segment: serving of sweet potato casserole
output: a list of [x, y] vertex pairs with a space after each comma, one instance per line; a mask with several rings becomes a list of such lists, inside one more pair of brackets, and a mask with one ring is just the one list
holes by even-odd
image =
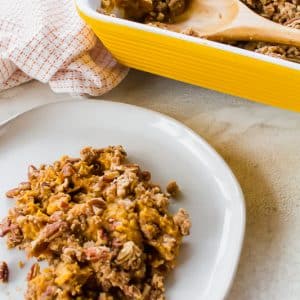
[[100, 300], [123, 299], [137, 299], [154, 300], [165, 299], [165, 276], [175, 267], [175, 263], [183, 237], [189, 234], [191, 224], [187, 212], [182, 208], [174, 215], [168, 212], [170, 197], [176, 193], [178, 188], [175, 182], [170, 183], [165, 194], [159, 187], [150, 182], [150, 172], [142, 171], [138, 165], [125, 163], [126, 153], [122, 146], [112, 146], [103, 149], [85, 148], [81, 150], [80, 158], [63, 157], [51, 165], [42, 165], [38, 168], [30, 166], [28, 170], [28, 182], [21, 183], [18, 187], [7, 192], [7, 197], [16, 199], [16, 204], [1, 223], [0, 235], [5, 236], [9, 248], [17, 247], [26, 251], [28, 256], [47, 261], [49, 266], [42, 270], [37, 262], [32, 266], [28, 276], [28, 284], [25, 299], [37, 300], [64, 299], [95, 299]]

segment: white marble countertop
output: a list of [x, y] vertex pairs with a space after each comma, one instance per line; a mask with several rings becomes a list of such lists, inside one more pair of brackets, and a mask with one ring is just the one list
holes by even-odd
[[[292, 300], [300, 299], [300, 135], [300, 114], [265, 106], [152, 75], [135, 71], [131, 71], [128, 77], [113, 91], [99, 98], [130, 103], [156, 110], [171, 116], [184, 123], [205, 138], [224, 158], [237, 176], [245, 195], [247, 208], [247, 224], [245, 242], [237, 275], [227, 300], [264, 300], [268, 299], [277, 300], [287, 299]], [[19, 87], [0, 93], [0, 122], [16, 114], [42, 104], [70, 99], [69, 95], [59, 95], [52, 93], [48, 86], [34, 81]]]

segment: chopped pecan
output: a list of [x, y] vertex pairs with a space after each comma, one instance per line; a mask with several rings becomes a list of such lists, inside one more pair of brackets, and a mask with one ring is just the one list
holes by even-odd
[[58, 221], [56, 222], [51, 224], [47, 224], [46, 226], [41, 232], [39, 236], [40, 239], [48, 240], [49, 241], [55, 238], [61, 234], [66, 230], [68, 226], [66, 222], [64, 221]]
[[62, 172], [63, 176], [66, 177], [71, 177], [74, 173], [75, 175], [75, 171], [71, 163], [68, 163], [64, 165], [61, 172]]
[[7, 282], [8, 282], [9, 276], [9, 271], [7, 263], [5, 261], [1, 261], [3, 262], [0, 262], [0, 281], [4, 283]]
[[63, 183], [57, 186], [56, 187], [56, 192], [64, 192], [69, 186], [70, 182], [69, 178], [65, 178]]
[[27, 172], [28, 176], [29, 181], [30, 180], [37, 177], [39, 173], [39, 172], [35, 166], [31, 165], [28, 167], [28, 174]]
[[0, 237], [6, 236], [5, 235], [9, 232], [10, 232], [11, 229], [11, 225], [12, 223], [10, 219], [6, 217], [6, 218], [3, 219], [0, 225]]
[[19, 194], [20, 190], [19, 188], [14, 188], [6, 192], [6, 194], [5, 194], [7, 198], [13, 198], [17, 196]]
[[110, 248], [109, 248], [105, 246], [100, 246], [96, 247], [91, 247], [84, 249], [84, 253], [86, 258], [86, 260], [93, 261], [98, 261], [109, 262], [111, 259], [111, 253]]
[[115, 171], [111, 171], [113, 172], [106, 172], [103, 176], [102, 178], [104, 182], [109, 183], [111, 182], [120, 175], [119, 172]]
[[103, 212], [107, 205], [104, 199], [100, 197], [98, 198], [93, 198], [89, 200], [88, 199], [88, 203], [91, 207], [95, 215], [99, 215]]
[[88, 199], [88, 204], [92, 206], [95, 206], [102, 209], [105, 209], [107, 205], [106, 201], [101, 197], [97, 197], [99, 198], [93, 198], [89, 200]]
[[22, 242], [24, 238], [21, 228], [17, 225], [16, 224], [12, 224], [9, 231], [7, 240], [7, 244], [9, 248], [12, 248], [22, 243]]
[[34, 255], [38, 255], [42, 250], [46, 248], [48, 243], [54, 239], [58, 237], [64, 233], [68, 227], [68, 226], [67, 222], [63, 221], [55, 221], [57, 222], [47, 224], [41, 231], [38, 236], [36, 240], [35, 240], [31, 243], [32, 253]]
[[21, 190], [30, 190], [31, 189], [31, 185], [30, 182], [23, 182], [19, 184], [18, 189]]
[[40, 267], [38, 263], [36, 263], [32, 265], [29, 272], [28, 271], [27, 277], [27, 281], [29, 281], [36, 277], [40, 272]]
[[67, 162], [74, 163], [76, 163], [80, 161], [82, 159], [78, 158], [69, 158], [71, 157], [67, 158]]

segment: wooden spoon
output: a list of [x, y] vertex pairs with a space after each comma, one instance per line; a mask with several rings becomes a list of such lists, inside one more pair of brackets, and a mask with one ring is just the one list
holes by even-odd
[[264, 18], [255, 13], [244, 4], [238, 0], [191, 0], [190, 4], [185, 13], [175, 18], [174, 24], [166, 24], [168, 29], [214, 40], [221, 41], [250, 41], [254, 40], [291, 45], [300, 47], [300, 30], [287, 27]]

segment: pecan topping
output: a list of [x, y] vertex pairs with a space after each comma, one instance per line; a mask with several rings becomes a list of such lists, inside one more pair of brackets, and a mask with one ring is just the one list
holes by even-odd
[[[0, 225], [0, 237], [6, 236], [7, 247], [17, 247], [26, 251], [29, 257], [35, 256], [38, 261], [45, 260], [49, 266], [41, 270], [38, 263], [32, 265], [27, 277], [27, 290], [25, 294], [25, 300], [79, 299], [102, 300], [125, 299], [139, 299], [160, 300], [164, 299], [164, 279], [168, 272], [173, 269], [183, 236], [187, 234], [190, 224], [187, 213], [181, 209], [174, 217], [168, 210], [170, 195], [163, 192], [160, 187], [150, 182], [151, 174], [147, 171], [142, 171], [138, 165], [125, 163], [126, 152], [120, 146], [101, 149], [85, 148], [81, 151], [81, 159], [72, 159], [65, 155], [52, 164], [42, 165], [38, 168], [30, 165], [28, 173], [29, 181], [19, 184], [17, 188], [7, 192], [8, 196], [17, 198], [14, 208], [10, 209], [7, 216]], [[6, 264], [2, 263], [2, 281], [7, 280]]]

